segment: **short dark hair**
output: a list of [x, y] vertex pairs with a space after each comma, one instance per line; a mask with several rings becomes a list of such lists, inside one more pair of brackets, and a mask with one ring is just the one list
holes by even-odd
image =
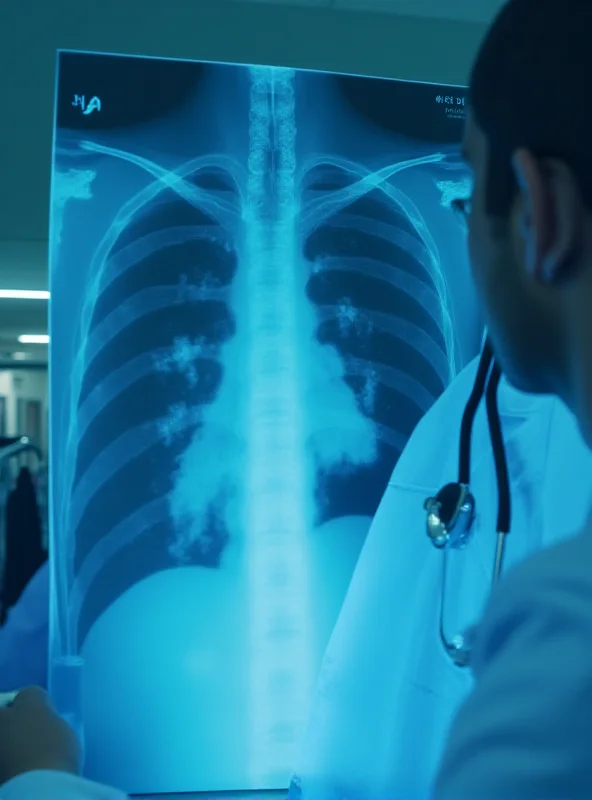
[[540, 158], [561, 158], [576, 172], [586, 206], [592, 207], [592, 0], [510, 0], [501, 11], [486, 36], [473, 68], [470, 84], [470, 102], [475, 121], [487, 138], [490, 151], [487, 181], [487, 211], [494, 215], [506, 215], [515, 196], [516, 186], [511, 164], [511, 154], [518, 148], [526, 147]]

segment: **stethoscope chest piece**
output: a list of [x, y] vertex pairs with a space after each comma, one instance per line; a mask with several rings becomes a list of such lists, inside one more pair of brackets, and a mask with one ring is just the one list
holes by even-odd
[[476, 629], [472, 626], [464, 634], [455, 636], [452, 641], [448, 642], [445, 637], [443, 631], [441, 631], [441, 638], [446, 652], [452, 662], [455, 666], [463, 669], [471, 666], [471, 659]]
[[468, 542], [471, 535], [475, 514], [475, 501], [468, 485], [460, 483], [450, 483], [445, 486], [433, 497], [428, 498], [425, 502], [424, 507], [427, 513], [427, 534], [434, 546], [439, 549], [450, 547], [456, 549], [462, 549]]

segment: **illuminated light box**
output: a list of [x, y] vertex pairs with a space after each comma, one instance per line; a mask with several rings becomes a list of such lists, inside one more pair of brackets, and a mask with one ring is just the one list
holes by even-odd
[[136, 793], [286, 788], [322, 655], [349, 583], [362, 544], [391, 472], [414, 426], [462, 366], [479, 351], [481, 332], [469, 276], [463, 223], [450, 211], [451, 198], [470, 193], [468, 175], [458, 156], [465, 102], [463, 89], [284, 69], [62, 52], [59, 61], [52, 197], [51, 272], [51, 371], [53, 487], [53, 579], [50, 686], [59, 706], [84, 731], [87, 775]]

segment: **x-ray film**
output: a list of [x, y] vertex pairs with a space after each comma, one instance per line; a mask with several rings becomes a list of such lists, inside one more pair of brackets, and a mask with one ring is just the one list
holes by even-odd
[[472, 190], [458, 152], [465, 112], [465, 92], [458, 88], [284, 69], [62, 52], [59, 57], [52, 193], [51, 260], [51, 401], [53, 590], [50, 681], [59, 704], [84, 732], [87, 775], [136, 793], [286, 788], [322, 656], [370, 523], [398, 458], [414, 426], [459, 370], [479, 349], [481, 333], [468, 269], [464, 223], [451, 212], [451, 200]]

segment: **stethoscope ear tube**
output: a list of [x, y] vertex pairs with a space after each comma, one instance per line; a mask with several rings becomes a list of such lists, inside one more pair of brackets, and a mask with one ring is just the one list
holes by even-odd
[[492, 580], [493, 586], [499, 581], [503, 568], [506, 537], [510, 531], [511, 517], [511, 495], [508, 468], [498, 407], [498, 391], [502, 373], [498, 364], [494, 361], [488, 384], [486, 396], [486, 404], [488, 423], [494, 458], [498, 493], [498, 511], [496, 525], [497, 541]]
[[461, 425], [459, 448], [459, 484], [469, 486], [470, 482], [471, 452], [471, 439], [476, 413], [488, 386], [488, 378], [494, 358], [493, 351], [488, 339], [486, 339], [483, 348], [473, 388], [463, 414]]

